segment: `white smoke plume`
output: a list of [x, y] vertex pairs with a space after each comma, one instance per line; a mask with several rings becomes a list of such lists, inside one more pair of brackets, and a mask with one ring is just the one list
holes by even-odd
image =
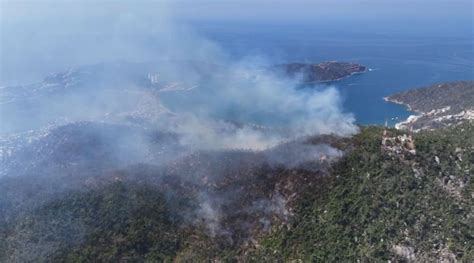
[[[176, 22], [167, 3], [156, 3], [120, 1], [84, 1], [42, 1], [37, 2], [3, 3], [1, 20], [2, 30], [0, 65], [1, 69], [0, 85], [10, 85], [0, 89], [1, 142], [0, 147], [1, 164], [0, 177], [11, 177], [18, 173], [35, 177], [35, 181], [54, 189], [47, 193], [37, 194], [50, 197], [60, 192], [82, 187], [84, 179], [92, 185], [96, 182], [88, 176], [143, 163], [175, 169], [174, 164], [186, 165], [183, 156], [195, 161], [191, 153], [242, 150], [260, 157], [231, 161], [219, 155], [212, 167], [206, 167], [207, 159], [183, 170], [199, 186], [204, 176], [225, 178], [225, 172], [246, 173], [241, 166], [249, 166], [249, 171], [263, 163], [290, 168], [317, 161], [326, 156], [338, 158], [343, 153], [327, 145], [310, 145], [302, 143], [306, 136], [329, 134], [348, 136], [358, 131], [353, 115], [342, 110], [342, 97], [335, 87], [322, 86], [300, 89], [298, 80], [278, 75], [269, 69], [273, 63], [272, 58], [232, 57], [216, 43], [192, 30], [191, 26]], [[239, 189], [224, 193], [230, 195], [223, 198], [221, 192], [211, 194], [200, 189], [199, 207], [195, 213], [206, 224], [211, 236], [228, 235], [232, 229], [221, 226], [223, 207], [242, 194]], [[282, 197], [276, 192], [271, 199], [260, 196], [246, 212], [264, 214], [260, 221], [268, 230], [273, 213], [286, 220], [290, 214]], [[48, 198], [25, 202], [20, 190], [3, 208], [0, 202], [0, 212], [20, 204], [32, 207], [46, 203]], [[2, 138], [12, 138], [23, 143], [20, 148], [9, 140]], [[41, 76], [64, 71], [64, 73], [51, 75], [41, 82]], [[34, 138], [23, 138], [28, 135], [42, 134]]]
[[[1, 63], [3, 73], [12, 70], [18, 62], [38, 66], [47, 56], [51, 65], [73, 66], [82, 63], [92, 63], [121, 60], [138, 61], [158, 61], [155, 72], [162, 78], [193, 89], [158, 94], [156, 103], [180, 117], [169, 120], [163, 115], [155, 124], [164, 126], [183, 135], [183, 141], [199, 148], [238, 148], [258, 150], [274, 146], [280, 141], [308, 135], [325, 134], [349, 135], [357, 131], [353, 116], [342, 111], [341, 98], [337, 90], [332, 87], [309, 90], [297, 90], [298, 82], [270, 72], [264, 69], [271, 64], [270, 60], [246, 58], [232, 58], [215, 43], [193, 31], [190, 26], [175, 22], [169, 3], [149, 4], [150, 10], [141, 1], [137, 8], [126, 1], [117, 4], [106, 2], [80, 4], [76, 2], [60, 3], [50, 10], [44, 10], [43, 2], [31, 4], [43, 10], [36, 12], [22, 8], [31, 6], [7, 2], [4, 8], [13, 12], [3, 16], [4, 26], [2, 44], [3, 57]], [[124, 109], [130, 112], [143, 105], [146, 97], [117, 90], [131, 87], [126, 81], [121, 81], [100, 92], [75, 92], [71, 98], [41, 104], [41, 118], [48, 118], [58, 112], [70, 112], [69, 116], [61, 117], [76, 120], [95, 120], [102, 115], [124, 115]], [[30, 122], [6, 110], [9, 116], [2, 115], [5, 125]], [[28, 33], [34, 41], [23, 41]], [[155, 106], [151, 115], [158, 116], [158, 111]], [[224, 122], [238, 123], [234, 128]], [[34, 30], [43, 34], [31, 34]], [[126, 10], [124, 14], [118, 12]]]

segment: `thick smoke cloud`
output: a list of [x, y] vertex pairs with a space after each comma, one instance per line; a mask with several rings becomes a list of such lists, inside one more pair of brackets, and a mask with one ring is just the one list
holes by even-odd
[[[175, 82], [186, 90], [174, 87], [168, 92], [160, 92], [156, 95], [138, 90], [124, 76], [120, 81], [104, 82], [100, 90], [73, 92], [71, 96], [61, 99], [55, 97], [42, 100], [33, 120], [24, 119], [32, 114], [16, 115], [17, 108], [9, 111], [9, 101], [2, 101], [4, 125], [21, 125], [39, 120], [43, 123], [56, 122], [60, 119], [72, 121], [83, 120], [97, 120], [106, 115], [107, 119], [135, 111], [144, 105], [151, 105], [145, 110], [151, 115], [162, 117], [152, 125], [162, 126], [183, 136], [183, 142], [201, 148], [236, 148], [263, 149], [275, 145], [280, 141], [308, 135], [333, 133], [339, 135], [347, 135], [356, 132], [353, 116], [342, 112], [341, 98], [336, 89], [331, 87], [308, 90], [298, 90], [298, 80], [288, 79], [265, 70], [272, 62], [268, 59], [231, 58], [215, 43], [199, 35], [188, 27], [173, 21], [173, 11], [167, 3], [152, 4], [140, 2], [136, 7], [125, 1], [117, 4], [106, 2], [81, 4], [77, 2], [63, 3], [49, 10], [42, 3], [18, 4], [19, 10], [11, 11], [17, 6], [11, 3], [4, 6], [13, 13], [4, 17], [2, 44], [2, 68], [4, 72], [15, 67], [14, 61], [27, 61], [31, 65], [50, 65], [67, 67], [82, 64], [121, 60], [130, 61], [158, 61], [157, 66], [145, 69], [143, 74], [156, 73], [160, 79], [171, 83]], [[28, 11], [27, 7], [36, 6], [40, 11]], [[171, 119], [161, 116], [165, 111], [170, 113]], [[152, 103], [148, 97], [156, 97]], [[117, 71], [112, 77], [122, 73]], [[26, 73], [23, 81], [29, 77]], [[237, 125], [229, 125], [229, 121]]]
[[[256, 71], [240, 65], [231, 64], [230, 68], [219, 76], [211, 74], [210, 78], [199, 81], [196, 88], [190, 91], [171, 95], [168, 101], [164, 100], [165, 104], [169, 103], [171, 107], [181, 114], [192, 117], [187, 118], [184, 124], [177, 128], [186, 134], [191, 131], [198, 136], [198, 141], [208, 143], [220, 143], [225, 147], [260, 149], [274, 145], [278, 140], [292, 139], [309, 135], [333, 133], [339, 135], [347, 135], [356, 132], [353, 116], [342, 112], [341, 100], [338, 92], [334, 87], [308, 90], [297, 89], [298, 85], [297, 81], [283, 78], [264, 71]], [[246, 125], [236, 130], [226, 129], [225, 124], [214, 120], [222, 120], [231, 121]], [[179, 103], [179, 107], [174, 106], [172, 102]]]

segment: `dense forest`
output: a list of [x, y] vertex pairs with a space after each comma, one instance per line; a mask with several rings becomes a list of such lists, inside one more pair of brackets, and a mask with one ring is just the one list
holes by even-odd
[[[362, 127], [360, 133], [351, 138], [340, 138], [329, 136], [309, 138], [308, 143], [318, 144], [323, 141], [345, 153], [342, 157], [332, 160], [321, 160], [316, 164], [305, 163], [290, 168], [258, 161], [261, 155], [250, 152], [237, 152], [220, 153], [218, 158], [211, 153], [197, 154], [184, 161], [189, 167], [177, 165], [166, 170], [148, 165], [136, 165], [123, 169], [108, 172], [101, 176], [87, 179], [82, 188], [60, 193], [38, 205], [26, 208], [10, 201], [13, 189], [31, 193], [35, 183], [19, 178], [3, 178], [0, 205], [4, 210], [0, 232], [0, 259], [7, 262], [44, 261], [62, 261], [71, 262], [98, 261], [156, 262], [169, 261], [244, 261], [267, 262], [296, 260], [325, 262], [391, 260], [399, 261], [474, 260], [474, 188], [472, 182], [474, 171], [474, 126], [471, 121], [463, 125], [431, 131], [424, 131], [411, 135], [399, 130], [374, 126]], [[217, 163], [223, 163], [218, 177], [207, 176], [205, 181], [189, 180], [181, 175], [190, 170], [197, 171], [204, 166], [215, 167]], [[217, 221], [208, 215], [203, 217], [202, 193], [204, 188], [210, 202], [219, 202], [220, 214]], [[28, 195], [23, 195], [23, 202], [28, 202]]]

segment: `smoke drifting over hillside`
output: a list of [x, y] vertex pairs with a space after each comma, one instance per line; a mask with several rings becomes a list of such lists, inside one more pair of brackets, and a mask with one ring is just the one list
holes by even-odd
[[[225, 236], [232, 241], [236, 230], [247, 240], [255, 229], [267, 229], [275, 217], [284, 222], [290, 214], [286, 206], [294, 196], [284, 191], [287, 178], [280, 178], [277, 169], [326, 170], [327, 160], [339, 158], [342, 152], [326, 144], [312, 145], [305, 143], [305, 136], [328, 134], [344, 136], [357, 132], [353, 116], [342, 111], [340, 93], [333, 87], [323, 86], [300, 90], [298, 80], [279, 76], [268, 70], [271, 60], [246, 58], [233, 59], [216, 44], [186, 27], [173, 22], [172, 13], [163, 5], [150, 5], [154, 12], [133, 9], [121, 15], [122, 5], [111, 2], [97, 4], [73, 2], [68, 5], [39, 12], [26, 11], [13, 13], [21, 17], [7, 17], [2, 40], [2, 53], [16, 46], [12, 53], [1, 59], [2, 72], [13, 72], [18, 65], [28, 62], [31, 66], [43, 64], [50, 70], [70, 64], [71, 69], [48, 77], [34, 84], [26, 85], [30, 76], [14, 74], [10, 81], [23, 84], [0, 88], [0, 100], [2, 128], [0, 180], [5, 179], [4, 189], [0, 189], [0, 225], [14, 224], [16, 217], [43, 205], [69, 191], [99, 188], [103, 182], [133, 180], [119, 174], [137, 174], [135, 164], [153, 166], [145, 172], [167, 196], [174, 191], [197, 202], [197, 206], [177, 213], [197, 220], [193, 224], [204, 224], [212, 236]], [[5, 245], [14, 257], [23, 258], [23, 252], [42, 250], [40, 245], [31, 250]], [[55, 251], [61, 237], [55, 235], [51, 250]], [[178, 181], [167, 188], [162, 186], [161, 180]], [[36, 245], [15, 240], [21, 244]], [[14, 238], [29, 239], [20, 235]]]
[[[19, 113], [30, 107], [7, 97], [2, 102], [2, 118], [5, 124], [2, 130], [11, 131], [7, 126], [24, 125], [40, 120], [44, 123], [56, 123], [60, 120], [99, 120], [106, 115], [109, 121], [111, 114], [123, 116], [140, 108], [145, 111], [151, 111], [152, 103], [166, 106], [162, 108], [155, 107], [150, 114], [156, 116], [169, 110], [180, 117], [169, 120], [164, 116], [152, 125], [161, 125], [183, 135], [183, 142], [204, 148], [237, 148], [260, 149], [275, 145], [279, 141], [307, 135], [334, 133], [340, 135], [355, 133], [354, 118], [342, 112], [340, 97], [336, 89], [330, 88], [309, 91], [297, 90], [297, 81], [277, 76], [264, 69], [270, 63], [260, 59], [232, 59], [215, 43], [193, 32], [189, 27], [174, 22], [172, 16], [173, 12], [166, 3], [151, 5], [152, 12], [142, 3], [132, 9], [126, 1], [116, 5], [111, 3], [81, 4], [74, 2], [68, 4], [61, 4], [48, 11], [40, 3], [18, 4], [19, 8], [5, 19], [2, 53], [8, 54], [7, 48], [12, 48], [13, 52], [2, 59], [2, 68], [7, 70], [21, 61], [27, 61], [32, 65], [42, 64], [41, 58], [48, 57], [47, 66], [122, 60], [159, 62], [151, 66], [144, 67], [134, 66], [133, 70], [143, 72], [131, 74], [131, 68], [116, 66], [106, 78], [93, 79], [82, 86], [96, 86], [93, 90], [85, 88], [79, 89], [73, 85], [82, 82], [83, 75], [77, 74], [61, 83], [66, 91], [57, 98], [58, 91], [53, 91], [53, 96], [44, 90], [56, 83], [43, 82], [37, 89], [44, 97], [34, 103], [36, 112]], [[156, 74], [160, 81], [168, 82], [169, 91], [152, 94], [135, 81], [151, 73]], [[99, 69], [93, 67], [81, 70], [85, 76], [96, 73]], [[30, 6], [39, 7], [41, 11], [27, 11]], [[229, 127], [228, 121], [244, 126]], [[24, 41], [27, 34], [35, 41]], [[14, 8], [16, 4], [10, 3], [6, 7]], [[44, 33], [32, 35], [32, 31]], [[151, 103], [149, 97], [155, 97]], [[271, 129], [263, 130], [259, 126]], [[150, 104], [144, 109], [143, 104]]]
[[[256, 64], [254, 59], [233, 60], [215, 43], [193, 32], [189, 27], [174, 23], [172, 17], [173, 13], [166, 4], [152, 5], [153, 12], [135, 7], [124, 14], [116, 13], [114, 8], [124, 11], [128, 4], [80, 4], [74, 2], [69, 5], [61, 5], [48, 11], [50, 16], [43, 22], [36, 21], [41, 17], [41, 13], [23, 11], [32, 17], [7, 17], [2, 48], [19, 45], [14, 51], [20, 50], [22, 55], [8, 56], [2, 60], [2, 68], [8, 69], [10, 64], [14, 67], [14, 61], [8, 61], [9, 57], [29, 61], [33, 66], [43, 62], [36, 57], [49, 57], [48, 65], [58, 65], [122, 60], [159, 62], [152, 66], [147, 66], [138, 74], [130, 74], [130, 67], [116, 67], [106, 79], [94, 80], [86, 85], [100, 87], [93, 90], [88, 89], [74, 90], [74, 82], [81, 82], [82, 75], [62, 83], [67, 91], [61, 100], [54, 96], [54, 102], [47, 98], [39, 104], [41, 115], [38, 119], [60, 117], [64, 119], [83, 120], [97, 119], [102, 114], [116, 114], [136, 110], [150, 97], [154, 97], [168, 109], [179, 114], [179, 120], [173, 119], [176, 131], [183, 134], [189, 143], [214, 146], [260, 149], [265, 146], [271, 146], [282, 137], [294, 138], [306, 135], [334, 133], [340, 135], [355, 133], [354, 118], [342, 112], [340, 97], [335, 88], [308, 91], [296, 90], [297, 81], [283, 78], [264, 70], [269, 63], [261, 60]], [[168, 82], [169, 93], [149, 94], [138, 86], [135, 78], [143, 78], [150, 73], [156, 74], [160, 81]], [[226, 121], [274, 128], [280, 132], [265, 132], [248, 126], [230, 131], [222, 121]], [[2, 118], [14, 124], [28, 123], [33, 120], [24, 120], [8, 111], [12, 101], [5, 100], [1, 103], [7, 108]], [[20, 41], [24, 35], [18, 32], [20, 27], [29, 30], [37, 30], [45, 34], [32, 34], [33, 41]], [[40, 48], [43, 54], [36, 56], [30, 52]], [[169, 127], [170, 123], [161, 117], [160, 122]], [[92, 68], [84, 70], [86, 75], [97, 70]], [[39, 89], [44, 89], [49, 83], [43, 83]], [[192, 90], [183, 91], [179, 87]], [[139, 89], [141, 93], [131, 92]], [[78, 56], [84, 60], [77, 61]], [[132, 70], [140, 70], [138, 66]], [[106, 7], [112, 8], [106, 12]], [[67, 54], [61, 53], [67, 49]], [[42, 94], [47, 97], [52, 95]]]

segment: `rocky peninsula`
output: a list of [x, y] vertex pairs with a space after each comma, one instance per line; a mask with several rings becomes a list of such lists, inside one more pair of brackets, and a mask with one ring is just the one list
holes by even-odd
[[474, 81], [459, 81], [440, 83], [425, 87], [418, 88], [394, 94], [384, 98], [386, 101], [398, 104], [405, 105], [409, 110], [417, 114], [410, 116], [406, 121], [396, 124], [397, 128], [406, 128], [415, 130], [426, 129], [431, 129], [448, 126], [456, 125], [466, 120], [474, 120]]
[[359, 64], [347, 62], [328, 61], [317, 64], [305, 63], [292, 63], [280, 64], [275, 66], [276, 70], [285, 75], [290, 77], [294, 77], [301, 78], [301, 81], [306, 83], [319, 82], [327, 82], [340, 80], [344, 78], [348, 77], [354, 74], [363, 73], [369, 69], [367, 67]]

